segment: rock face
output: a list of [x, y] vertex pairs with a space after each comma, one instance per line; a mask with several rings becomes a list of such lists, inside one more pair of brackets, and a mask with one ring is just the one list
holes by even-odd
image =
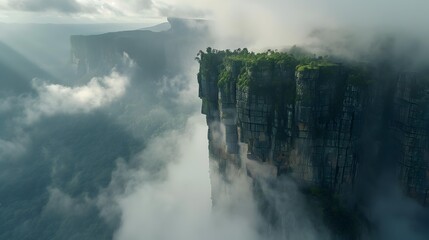
[[401, 182], [409, 194], [426, 204], [429, 202], [429, 155], [428, 148], [429, 144], [428, 140], [429, 128], [429, 114], [428, 110], [429, 104], [429, 90], [424, 82], [415, 75], [408, 73], [399, 74], [399, 78], [394, 90], [394, 106], [393, 110], [395, 115], [392, 122], [392, 126], [393, 136], [398, 150], [399, 156], [398, 164], [399, 168], [398, 174]]
[[[359, 64], [342, 64], [321, 58], [295, 57], [287, 53], [270, 52], [257, 54], [250, 53], [246, 50], [226, 51], [208, 50], [199, 54], [200, 70], [198, 75], [199, 95], [202, 100], [202, 113], [207, 116], [210, 155], [218, 163], [221, 174], [229, 163], [246, 169], [249, 175], [256, 180], [256, 174], [251, 165], [246, 163], [255, 161], [272, 167], [272, 176], [290, 175], [305, 187], [318, 188], [344, 198], [355, 193], [357, 186], [368, 177], [368, 166], [375, 166], [373, 175], [382, 174], [388, 169], [394, 172], [403, 188], [407, 193], [423, 204], [429, 203], [429, 146], [428, 142], [429, 110], [429, 87], [419, 73], [393, 73], [385, 74], [380, 69]], [[247, 147], [247, 152], [240, 155], [239, 143], [244, 143]]]

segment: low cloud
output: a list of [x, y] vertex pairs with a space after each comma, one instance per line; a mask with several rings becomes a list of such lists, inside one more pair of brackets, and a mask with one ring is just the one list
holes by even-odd
[[117, 196], [117, 203], [121, 210], [121, 225], [115, 236], [116, 240], [151, 239], [176, 239], [180, 240], [205, 239], [256, 239], [257, 233], [255, 228], [258, 215], [250, 193], [250, 186], [244, 173], [235, 177], [236, 181], [230, 186], [225, 185], [225, 190], [232, 194], [224, 193], [221, 210], [212, 214], [212, 207], [209, 175], [208, 152], [206, 135], [207, 130], [203, 116], [197, 115], [189, 119], [185, 129], [171, 131], [151, 141], [139, 157], [141, 161], [147, 164], [163, 162], [167, 164], [166, 168], [154, 175], [155, 171], [147, 171], [148, 166], [134, 173], [123, 196]]
[[90, 199], [74, 199], [69, 195], [63, 192], [57, 188], [48, 188], [49, 195], [49, 199], [47, 203], [44, 208], [44, 210], [55, 214], [62, 214], [66, 216], [69, 215], [82, 215], [88, 207]]
[[14, 159], [23, 155], [26, 151], [26, 147], [28, 143], [29, 139], [24, 136], [22, 136], [12, 140], [2, 139], [0, 137], [0, 160], [5, 159]]
[[25, 112], [25, 123], [31, 123], [38, 120], [42, 116], [51, 116], [57, 114], [63, 114], [86, 113], [98, 108], [102, 107], [114, 101], [124, 95], [129, 82], [129, 78], [115, 71], [113, 71], [109, 76], [92, 78], [85, 86], [71, 87], [55, 84], [39, 83], [34, 80], [34, 87], [38, 93], [38, 98], [27, 100]]
[[46, 117], [51, 117], [60, 114], [85, 114], [97, 109], [109, 106], [126, 94], [127, 89], [130, 83], [131, 72], [134, 66], [134, 62], [124, 53], [121, 73], [114, 68], [109, 75], [102, 77], [94, 77], [86, 85], [72, 87], [58, 84], [51, 84], [39, 79], [33, 79], [33, 84], [34, 94], [23, 94], [16, 96], [7, 96], [0, 99], [0, 117], [3, 121], [1, 126], [3, 131], [0, 137], [0, 160], [17, 159], [23, 156], [27, 151], [28, 146], [31, 141], [28, 135], [26, 127], [38, 123], [41, 118]]
[[[154, 9], [158, 9], [158, 14], [162, 16], [174, 16], [204, 18], [213, 20], [213, 33], [216, 38], [215, 48], [241, 48], [246, 47], [255, 50], [261, 50], [288, 47], [295, 45], [327, 45], [326, 38], [319, 38], [314, 35], [315, 30], [324, 33], [335, 41], [342, 41], [346, 36], [347, 47], [357, 51], [371, 51], [371, 46], [379, 35], [390, 34], [395, 37], [415, 39], [425, 47], [429, 48], [426, 42], [429, 32], [424, 25], [429, 19], [426, 10], [429, 6], [428, 2], [416, 0], [406, 2], [398, 0], [360, 1], [351, 1], [333, 0], [327, 1], [271, 0], [267, 1], [251, 0], [236, 0], [232, 1], [226, 0], [213, 1], [183, 0], [162, 0], [154, 2]], [[332, 48], [338, 47], [333, 43]]]

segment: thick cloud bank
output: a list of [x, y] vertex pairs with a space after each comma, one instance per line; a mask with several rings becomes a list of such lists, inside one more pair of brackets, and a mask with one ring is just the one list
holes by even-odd
[[50, 116], [61, 113], [69, 114], [78, 113], [86, 113], [97, 108], [107, 105], [125, 94], [129, 81], [128, 77], [119, 73], [114, 70], [109, 76], [101, 77], [96, 77], [92, 79], [85, 86], [69, 87], [56, 84], [38, 83], [35, 80], [34, 87], [38, 94], [37, 98], [28, 100], [26, 104], [25, 115], [26, 115], [25, 120], [30, 123], [36, 121], [42, 116]]
[[[221, 210], [212, 214], [211, 208], [208, 155], [205, 120], [203, 116], [196, 115], [188, 119], [188, 123], [184, 129], [169, 132], [153, 140], [139, 157], [141, 161], [165, 161], [170, 164], [156, 177], [142, 169], [133, 175], [133, 180], [129, 184], [125, 195], [118, 197], [117, 201], [122, 211], [121, 218], [122, 225], [116, 234], [116, 239], [122, 240], [153, 239], [177, 239], [181, 240], [204, 239], [257, 239], [257, 234], [254, 228], [258, 216], [250, 192], [250, 187], [244, 175], [234, 177], [235, 181], [224, 194]], [[226, 211], [233, 208], [235, 213]]]
[[[96, 236], [107, 240], [113, 233], [115, 224], [102, 219], [97, 196], [108, 186], [112, 175], [121, 159], [127, 159], [143, 145], [106, 113], [126, 95], [130, 85], [133, 67], [132, 61], [125, 57], [125, 65], [121, 71], [113, 69], [108, 75], [89, 79], [87, 83], [79, 86], [70, 86], [50, 83], [46, 80], [33, 80], [33, 88], [31, 92], [21, 91], [15, 94], [7, 89], [15, 86], [3, 86], [4, 93], [1, 97], [0, 118], [0, 239], [92, 239]], [[17, 69], [27, 67], [16, 65]], [[32, 78], [27, 78], [28, 84]]]

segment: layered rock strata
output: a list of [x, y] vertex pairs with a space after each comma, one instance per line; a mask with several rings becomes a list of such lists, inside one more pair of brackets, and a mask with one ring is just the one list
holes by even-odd
[[[258, 54], [250, 53], [246, 50], [226, 51], [208, 50], [199, 54], [200, 70], [198, 75], [199, 95], [202, 100], [202, 113], [207, 116], [210, 156], [217, 162], [221, 173], [229, 163], [244, 168], [252, 178], [256, 178], [251, 162], [255, 161], [273, 167], [271, 173], [274, 177], [287, 174], [306, 187], [322, 189], [340, 197], [353, 195], [357, 185], [368, 176], [361, 164], [377, 161], [385, 152], [398, 151], [389, 162], [404, 190], [423, 204], [429, 203], [429, 190], [428, 97], [428, 84], [421, 80], [418, 73], [407, 73], [389, 74], [389, 79], [377, 69], [363, 64], [339, 63], [326, 58], [296, 57], [290, 54], [270, 51]], [[384, 126], [380, 131], [388, 140], [367, 139], [371, 130], [376, 125]], [[240, 156], [239, 143], [245, 143], [248, 151]], [[365, 151], [374, 151], [372, 159], [368, 160]]]

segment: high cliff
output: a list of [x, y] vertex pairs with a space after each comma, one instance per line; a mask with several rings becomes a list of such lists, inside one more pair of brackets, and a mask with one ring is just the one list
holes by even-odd
[[210, 157], [217, 163], [222, 174], [230, 164], [245, 169], [251, 178], [258, 182], [261, 167], [267, 169], [266, 173], [273, 178], [284, 175], [291, 176], [304, 190], [326, 192], [331, 196], [337, 196], [342, 201], [358, 198], [365, 193], [364, 187], [382, 175], [392, 175], [406, 193], [424, 205], [429, 203], [429, 84], [423, 72], [407, 72], [376, 64], [341, 61], [333, 58], [272, 51], [254, 54], [246, 49], [219, 51], [209, 48], [205, 52], [199, 51], [200, 70], [198, 75], [199, 95], [202, 100], [202, 113], [207, 116]]

